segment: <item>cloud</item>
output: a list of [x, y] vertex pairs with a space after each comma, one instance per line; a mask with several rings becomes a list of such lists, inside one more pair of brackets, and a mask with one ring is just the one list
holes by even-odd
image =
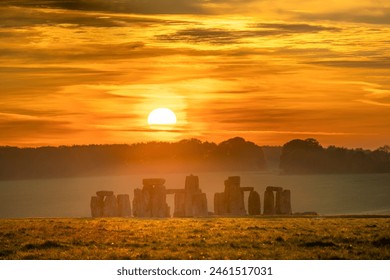
[[342, 30], [341, 28], [318, 25], [315, 25], [299, 23], [256, 23], [258, 24], [254, 24], [254, 27], [265, 29], [275, 30], [275, 32], [278, 31], [281, 33], [314, 33], [323, 31], [338, 32]]
[[0, 141], [4, 141], [14, 139], [25, 139], [38, 137], [43, 138], [51, 136], [68, 135], [80, 131], [80, 129], [71, 128], [69, 122], [65, 121], [61, 121], [42, 119], [30, 119], [18, 120], [14, 119], [6, 120], [2, 119], [0, 122], [0, 131], [7, 131], [7, 133], [2, 133], [0, 137]]
[[159, 35], [155, 37], [160, 40], [175, 42], [179, 41], [193, 43], [226, 44], [237, 43], [241, 40], [247, 39], [255, 37], [275, 36], [308, 33], [314, 33], [326, 31], [329, 32], [338, 32], [342, 30], [340, 28], [323, 26], [319, 25], [301, 24], [273, 23], [259, 23], [255, 24], [252, 24], [245, 29], [236, 30], [220, 28], [187, 28], [174, 33]]
[[366, 104], [378, 106], [385, 107], [390, 107], [390, 103], [386, 103], [370, 100], [360, 99], [355, 101], [360, 102]]
[[186, 0], [108, 0], [110, 1], [104, 0], [39, 0], [35, 1], [7, 1], [2, 5], [35, 8], [53, 8], [70, 10], [89, 11], [100, 11], [116, 13], [126, 13], [149, 14], [182, 14], [205, 13], [205, 11], [202, 7], [203, 1], [199, 0], [190, 1]]
[[389, 69], [390, 67], [390, 58], [385, 57], [380, 59], [362, 60], [332, 60], [316, 61], [308, 62], [308, 64], [312, 64], [325, 66], [334, 67], [355, 68], [359, 68], [374, 69], [372, 68], [381, 69]]
[[343, 11], [321, 12], [314, 12], [316, 13], [290, 11], [289, 13], [302, 20], [322, 20], [344, 22], [369, 23], [367, 24], [380, 24], [385, 25], [390, 24], [390, 7], [371, 7], [361, 8], [357, 9], [352, 6], [351, 8]]
[[154, 25], [159, 26], [162, 24], [178, 24], [183, 22], [179, 20], [165, 19], [147, 16], [136, 16], [133, 14], [116, 14], [109, 11], [92, 12], [76, 10], [44, 9], [40, 8], [10, 7], [0, 7], [0, 30], [6, 28], [20, 28], [36, 26], [61, 26], [65, 28], [96, 27], [106, 28], [121, 27], [149, 27]]

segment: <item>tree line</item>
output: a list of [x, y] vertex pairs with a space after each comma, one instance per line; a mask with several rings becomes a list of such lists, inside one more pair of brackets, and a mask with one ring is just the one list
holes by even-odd
[[137, 172], [186, 172], [209, 171], [250, 170], [261, 170], [265, 168], [266, 164], [263, 151], [259, 146], [240, 137], [236, 137], [217, 144], [212, 142], [205, 142], [195, 139], [188, 139], [173, 143], [165, 142], [156, 142], [116, 145], [82, 145], [51, 147], [23, 148], [5, 146], [0, 148], [0, 180], [15, 179], [48, 178], [126, 174]]
[[385, 173], [390, 172], [390, 147], [386, 145], [373, 151], [361, 149], [349, 149], [341, 147], [331, 146], [326, 148], [322, 147], [316, 139], [310, 138], [305, 140], [297, 139], [290, 141], [283, 145], [280, 160], [280, 169], [287, 174], [305, 174], [310, 173], [314, 174], [323, 173]]
[[315, 174], [338, 173], [379, 173], [390, 172], [390, 146], [384, 146], [375, 150], [351, 149], [333, 146], [325, 148], [315, 139], [310, 138], [305, 140], [295, 139], [283, 145], [283, 147], [271, 146], [261, 147], [240, 137], [236, 137], [217, 144], [212, 142], [205, 142], [195, 139], [187, 139], [172, 143], [168, 142], [154, 142], [114, 145], [82, 145], [51, 147], [23, 148], [6, 146], [0, 147], [0, 180], [71, 177], [82, 176], [111, 175], [121, 175], [141, 172], [150, 174], [168, 172], [184, 172], [191, 173], [203, 171], [260, 171], [269, 168], [273, 169], [278, 167], [285, 174]]

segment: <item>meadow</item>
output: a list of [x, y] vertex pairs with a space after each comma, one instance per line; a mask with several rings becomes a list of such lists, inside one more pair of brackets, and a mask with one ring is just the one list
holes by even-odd
[[351, 216], [329, 217], [324, 216], [276, 217], [259, 216], [238, 218], [226, 217], [166, 219], [106, 218], [50, 218], [0, 219], [0, 259], [13, 259], [18, 260], [41, 259], [111, 260], [124, 259], [197, 259], [319, 259], [390, 259], [390, 216]]

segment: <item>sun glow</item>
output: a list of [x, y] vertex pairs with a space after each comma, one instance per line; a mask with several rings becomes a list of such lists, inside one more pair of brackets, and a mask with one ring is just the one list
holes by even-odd
[[148, 124], [151, 125], [172, 125], [176, 124], [177, 119], [175, 113], [171, 110], [167, 108], [158, 108], [150, 112], [150, 113], [148, 117]]

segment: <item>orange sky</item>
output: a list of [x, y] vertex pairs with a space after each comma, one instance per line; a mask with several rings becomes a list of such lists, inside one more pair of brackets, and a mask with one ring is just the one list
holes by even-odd
[[[241, 136], [258, 144], [281, 145], [294, 138], [317, 138], [323, 145], [374, 148], [390, 143], [390, 2], [377, 0], [343, 1], [219, 0], [215, 1], [199, 0], [125, 0], [9, 1], [0, 2], [0, 145], [27, 146], [84, 144], [97, 143], [128, 143], [157, 140], [172, 141], [193, 137], [203, 140], [219, 142], [235, 136]], [[148, 112], [158, 107], [170, 107], [176, 114], [179, 122], [172, 131], [152, 130], [147, 123]]]

